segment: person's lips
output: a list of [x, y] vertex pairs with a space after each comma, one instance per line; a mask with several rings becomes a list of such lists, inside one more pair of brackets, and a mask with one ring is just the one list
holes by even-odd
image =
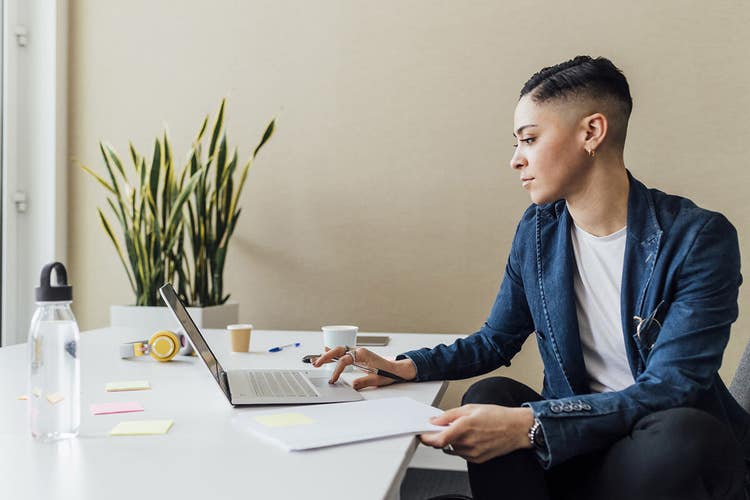
[[534, 177], [521, 177], [522, 185], [524, 187], [528, 186], [534, 179]]

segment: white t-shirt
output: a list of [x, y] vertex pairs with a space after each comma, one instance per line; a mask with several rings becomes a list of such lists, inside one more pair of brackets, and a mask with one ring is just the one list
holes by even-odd
[[590, 389], [594, 392], [607, 392], [621, 390], [633, 384], [634, 380], [630, 370], [626, 352], [621, 320], [621, 307], [620, 296], [625, 247], [627, 232], [625, 228], [607, 236], [599, 237], [590, 234], [573, 224], [571, 236], [577, 267], [574, 280], [576, 307], [583, 356], [590, 383]]

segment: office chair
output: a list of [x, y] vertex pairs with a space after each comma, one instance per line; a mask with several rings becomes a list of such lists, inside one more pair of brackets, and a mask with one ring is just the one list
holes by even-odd
[[737, 401], [746, 411], [750, 413], [750, 342], [748, 342], [739, 363], [730, 386], [729, 391]]

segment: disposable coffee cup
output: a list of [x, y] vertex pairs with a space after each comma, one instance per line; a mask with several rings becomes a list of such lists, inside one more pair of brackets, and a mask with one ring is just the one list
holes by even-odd
[[[350, 325], [331, 325], [331, 326], [322, 326], [323, 336], [323, 340], [324, 346], [332, 349], [338, 346], [347, 346], [352, 349], [355, 349], [356, 345], [356, 338], [358, 331], [358, 327]], [[352, 369], [349, 365], [345, 371], [351, 371]], [[330, 364], [331, 368], [336, 364]]]
[[226, 326], [230, 336], [231, 352], [248, 352], [249, 348], [251, 333], [253, 328], [252, 324], [235, 324]]

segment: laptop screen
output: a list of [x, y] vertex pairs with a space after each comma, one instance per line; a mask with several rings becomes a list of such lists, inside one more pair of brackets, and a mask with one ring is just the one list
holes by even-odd
[[182, 302], [177, 295], [171, 284], [167, 283], [160, 288], [160, 292], [167, 306], [182, 326], [192, 343], [197, 352], [204, 362], [226, 396], [231, 402], [231, 398], [224, 371], [217, 359], [206, 342], [202, 334], [193, 321]]

